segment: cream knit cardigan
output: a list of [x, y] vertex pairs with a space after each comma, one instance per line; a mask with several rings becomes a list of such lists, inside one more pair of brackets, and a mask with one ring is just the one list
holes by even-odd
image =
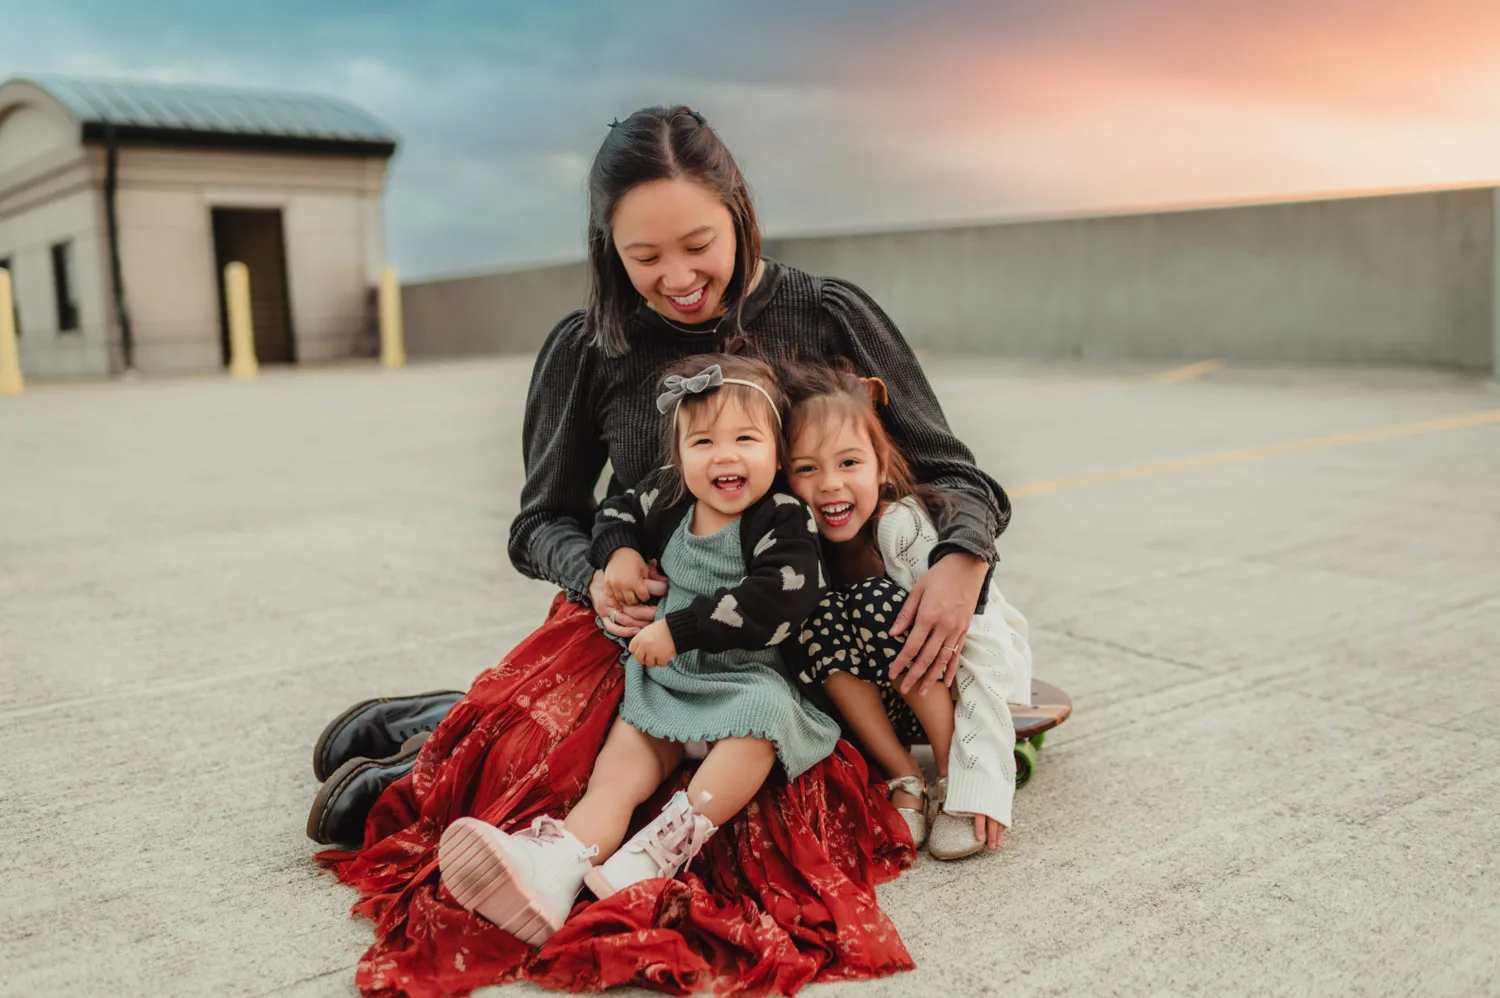
[[[1007, 602], [992, 576], [985, 611], [974, 617], [963, 646], [953, 692], [955, 699], [955, 733], [950, 754], [948, 794], [943, 810], [957, 814], [982, 814], [1010, 827], [1016, 774], [1014, 755], [1015, 733], [1008, 702], [1030, 703], [1032, 661], [1026, 618]], [[909, 497], [889, 505], [878, 522], [877, 541], [889, 577], [909, 592], [928, 570], [929, 554], [940, 538], [932, 521], [916, 500]]]

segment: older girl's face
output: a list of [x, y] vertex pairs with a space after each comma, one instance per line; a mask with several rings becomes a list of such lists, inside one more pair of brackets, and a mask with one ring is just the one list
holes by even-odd
[[855, 539], [877, 510], [883, 476], [869, 434], [855, 419], [839, 419], [825, 413], [823, 417], [806, 421], [790, 445], [789, 480], [793, 492], [814, 510], [814, 518], [820, 533], [829, 542], [840, 544]]
[[642, 183], [629, 190], [617, 203], [612, 223], [612, 239], [635, 289], [660, 315], [688, 324], [710, 320], [723, 314], [725, 291], [734, 273], [736, 241], [731, 214], [713, 193], [693, 181], [675, 178]]

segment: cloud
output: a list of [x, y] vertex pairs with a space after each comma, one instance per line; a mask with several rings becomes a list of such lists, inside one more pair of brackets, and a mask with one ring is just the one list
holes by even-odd
[[970, 191], [975, 216], [1027, 213], [1072, 213], [1141, 206], [1496, 179], [1500, 90], [1491, 69], [1500, 53], [1500, 8], [1473, 0], [1441, 0], [1421, 7], [1391, 0], [1296, 2], [1269, 0], [1188, 4], [1159, 0], [1052, 0], [1018, 17], [1012, 9], [961, 3], [945, 4], [939, 16], [907, 17], [883, 40], [875, 40], [849, 72], [890, 87], [890, 127], [908, 138], [909, 169]]
[[405, 140], [387, 183], [388, 245], [403, 274], [423, 276], [582, 255], [584, 175], [609, 120], [647, 104], [687, 102], [702, 110], [722, 132], [750, 178], [769, 234], [818, 231], [1363, 187], [1479, 179], [1496, 161], [1500, 93], [1490, 68], [1500, 56], [1500, 10], [1489, 0], [1194, 0], [936, 0], [920, 5], [894, 0], [764, 0], [756, 4], [706, 4], [701, 0], [578, 0], [565, 4], [486, 0], [263, 2], [232, 7], [173, 0], [76, 0], [11, 7], [0, 42], [0, 76], [23, 70], [305, 89], [349, 98], [388, 122]]

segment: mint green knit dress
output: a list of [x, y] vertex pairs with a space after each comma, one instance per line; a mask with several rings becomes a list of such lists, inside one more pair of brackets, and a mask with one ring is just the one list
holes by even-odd
[[[626, 687], [619, 716], [636, 728], [652, 736], [680, 742], [713, 741], [728, 737], [758, 736], [771, 741], [790, 780], [831, 754], [841, 733], [838, 724], [802, 697], [786, 674], [779, 652], [774, 647], [707, 653], [695, 649], [679, 654], [666, 666], [647, 668], [632, 655], [625, 655]], [[720, 589], [739, 585], [746, 575], [738, 518], [715, 535], [694, 536], [689, 529], [694, 518], [691, 509], [670, 537], [659, 559], [669, 583], [668, 593], [657, 608], [656, 620]]]

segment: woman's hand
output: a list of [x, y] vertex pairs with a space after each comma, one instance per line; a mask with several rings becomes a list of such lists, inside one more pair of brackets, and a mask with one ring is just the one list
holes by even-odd
[[985, 842], [987, 850], [994, 851], [1000, 847], [1006, 827], [995, 819], [980, 815], [974, 815], [974, 833], [977, 840]]
[[891, 665], [890, 677], [904, 695], [921, 681], [920, 695], [924, 695], [939, 681], [950, 684], [956, 674], [960, 651], [973, 617], [989, 566], [977, 556], [955, 552], [943, 556], [914, 586], [890, 631], [891, 636], [898, 637], [910, 630], [904, 646]]
[[648, 625], [630, 642], [629, 650], [644, 666], [655, 667], [668, 665], [676, 654], [676, 646], [666, 621], [660, 620]]
[[[595, 571], [589, 589], [590, 600], [596, 612], [602, 620], [604, 629], [610, 634], [623, 638], [631, 638], [655, 618], [655, 607], [646, 605], [622, 607], [615, 602], [611, 596], [602, 571]], [[666, 594], [668, 587], [666, 577], [662, 575], [654, 562], [647, 563], [649, 573], [647, 586], [652, 596], [659, 597]]]

